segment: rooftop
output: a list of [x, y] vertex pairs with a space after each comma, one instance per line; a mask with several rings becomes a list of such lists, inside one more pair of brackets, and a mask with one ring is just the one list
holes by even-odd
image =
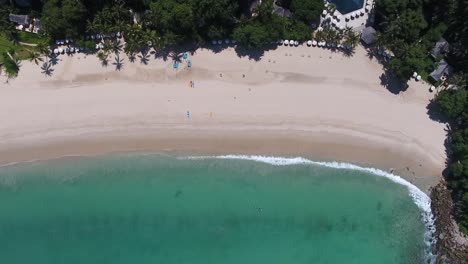
[[442, 78], [443, 75], [448, 76], [453, 72], [453, 68], [444, 60], [440, 60], [442, 61], [439, 61], [437, 67], [434, 71], [430, 73], [430, 77], [433, 81], [437, 82], [438, 81]]
[[29, 17], [26, 15], [22, 15], [10, 14], [9, 16], [9, 20], [19, 25], [29, 25]]

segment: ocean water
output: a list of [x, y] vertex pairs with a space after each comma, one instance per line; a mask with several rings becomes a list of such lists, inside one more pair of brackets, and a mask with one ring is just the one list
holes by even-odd
[[422, 203], [427, 199], [422, 193], [369, 170], [337, 164], [319, 164], [300, 159], [264, 159], [257, 157], [214, 157], [181, 158], [156, 155], [121, 155], [108, 157], [80, 158], [0, 167], [0, 263], [70, 264], [79, 263], [162, 263], [169, 264], [246, 263], [298, 263], [423, 263], [427, 257], [427, 211]]

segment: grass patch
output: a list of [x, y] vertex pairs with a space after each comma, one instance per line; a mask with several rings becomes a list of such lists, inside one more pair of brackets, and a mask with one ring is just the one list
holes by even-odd
[[[16, 58], [20, 60], [26, 59], [29, 52], [35, 50], [35, 47], [29, 46], [25, 46], [18, 44], [16, 44], [9, 40], [4, 36], [0, 34], [0, 54], [13, 50], [16, 54]], [[24, 42], [34, 44], [41, 42], [47, 42], [47, 38], [42, 37], [32, 33], [26, 32], [18, 32], [18, 38], [20, 42]], [[0, 62], [2, 59], [0, 55]]]
[[18, 33], [18, 38], [20, 42], [35, 44], [42, 43], [40, 42], [48, 43], [48, 39], [45, 37], [41, 36], [37, 34], [32, 33], [28, 32], [20, 31]]

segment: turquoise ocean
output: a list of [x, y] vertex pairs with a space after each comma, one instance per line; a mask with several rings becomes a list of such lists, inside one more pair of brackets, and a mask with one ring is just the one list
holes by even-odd
[[15, 264], [75, 264], [111, 263], [216, 264], [285, 263], [293, 264], [318, 263], [410, 263], [431, 263], [428, 243], [433, 231], [429, 199], [424, 193], [400, 178], [378, 170], [361, 168], [350, 164], [313, 162], [300, 158], [276, 158], [237, 156], [207, 157], [180, 157], [130, 154], [85, 158], [73, 158], [0, 167], [0, 262]]

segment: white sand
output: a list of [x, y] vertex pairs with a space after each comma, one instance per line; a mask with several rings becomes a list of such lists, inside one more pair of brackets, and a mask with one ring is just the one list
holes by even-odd
[[[46, 77], [37, 65], [24, 61], [19, 78], [6, 84], [2, 81], [0, 89], [0, 163], [52, 157], [70, 154], [105, 153], [110, 151], [163, 150], [201, 152], [307, 155], [317, 159], [346, 161], [377, 166], [386, 169], [394, 168], [414, 181], [425, 188], [436, 182], [445, 164], [445, 125], [431, 120], [427, 114], [426, 106], [434, 95], [429, 93], [427, 84], [411, 82], [408, 91], [395, 95], [382, 86], [379, 76], [383, 73], [381, 65], [370, 59], [362, 47], [357, 48], [356, 54], [350, 58], [323, 49], [305, 47], [282, 47], [265, 53], [260, 61], [239, 58], [232, 47], [217, 54], [207, 50], [198, 50], [195, 56], [189, 56], [192, 62], [192, 70], [172, 70], [172, 62], [151, 57], [148, 66], [137, 61], [131, 64], [123, 54], [124, 64], [122, 71], [116, 71], [111, 59], [106, 69], [95, 57], [77, 54], [72, 57], [62, 55], [51, 77]], [[195, 80], [195, 88], [189, 88], [188, 81]]]

